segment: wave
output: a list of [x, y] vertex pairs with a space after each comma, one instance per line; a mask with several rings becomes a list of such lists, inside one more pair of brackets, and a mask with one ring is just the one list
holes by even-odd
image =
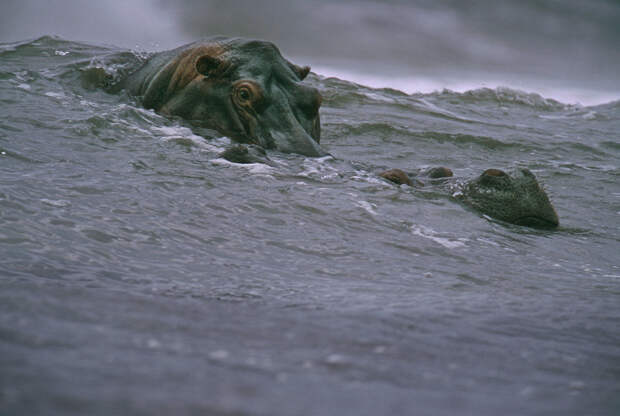
[[[345, 106], [353, 102], [367, 102], [375, 99], [393, 101], [398, 104], [398, 99], [404, 96], [420, 98], [434, 98], [457, 101], [464, 104], [474, 104], [478, 103], [523, 106], [544, 111], [559, 111], [577, 107], [587, 108], [591, 107], [610, 106], [617, 109], [620, 105], [620, 100], [607, 93], [576, 89], [571, 90], [563, 89], [551, 90], [547, 88], [535, 89], [529, 91], [509, 86], [477, 87], [476, 84], [482, 85], [490, 83], [483, 79], [478, 82], [447, 82], [430, 78], [417, 78], [379, 77], [348, 70], [343, 70], [327, 67], [314, 68], [319, 74], [320, 82], [339, 91], [349, 91], [353, 95], [337, 97]], [[60, 59], [65, 58], [88, 58], [93, 59], [114, 53], [124, 53], [127, 60], [132, 57], [141, 60], [150, 55], [144, 51], [120, 48], [115, 46], [72, 41], [53, 35], [46, 35], [31, 39], [14, 42], [0, 43], [0, 56], [15, 58], [37, 55]], [[574, 99], [582, 96], [590, 97], [581, 101], [591, 105], [570, 104], [579, 101]]]
[[[561, 100], [545, 96], [543, 93], [504, 86], [471, 88], [466, 88], [461, 91], [447, 88], [433, 88], [429, 91], [417, 91], [409, 87], [408, 83], [402, 83], [396, 80], [393, 86], [373, 86], [373, 82], [368, 82], [363, 78], [356, 78], [355, 74], [351, 80], [336, 77], [319, 75], [326, 87], [336, 88], [340, 91], [351, 91], [352, 95], [338, 97], [338, 101], [345, 105], [354, 102], [367, 102], [373, 98], [382, 101], [397, 101], [404, 96], [422, 99], [432, 98], [465, 104], [495, 104], [501, 106], [521, 106], [544, 111], [561, 111], [569, 109], [605, 106], [620, 106], [620, 100], [613, 99], [603, 103], [597, 103], [590, 106], [566, 102]], [[421, 87], [420, 90], [428, 90], [428, 88]]]
[[447, 89], [429, 95], [443, 99], [459, 100], [464, 103], [472, 104], [481, 103], [491, 103], [501, 105], [517, 105], [534, 108], [534, 109], [550, 111], [565, 110], [569, 105], [560, 102], [550, 98], [545, 98], [538, 93], [519, 90], [506, 87], [488, 88], [485, 87], [461, 92], [457, 92]]
[[0, 55], [16, 53], [28, 56], [33, 52], [40, 53], [44, 56], [66, 56], [67, 52], [74, 55], [93, 55], [103, 52], [120, 49], [114, 46], [71, 41], [55, 35], [45, 35], [40, 37], [14, 42], [0, 43]]
[[409, 95], [436, 96], [436, 95], [453, 96], [470, 100], [474, 99], [490, 100], [503, 104], [507, 102], [533, 106], [543, 109], [554, 109], [561, 105], [594, 106], [618, 101], [620, 94], [612, 89], [597, 89], [574, 83], [561, 85], [553, 82], [553, 79], [533, 79], [521, 78], [517, 75], [505, 74], [491, 76], [483, 72], [478, 73], [454, 72], [448, 77], [440, 74], [428, 76], [420, 75], [392, 76], [385, 74], [367, 73], [357, 69], [342, 68], [333, 66], [316, 66], [312, 68], [325, 79], [342, 80], [347, 80], [358, 86], [364, 86], [372, 90], [390, 90]]

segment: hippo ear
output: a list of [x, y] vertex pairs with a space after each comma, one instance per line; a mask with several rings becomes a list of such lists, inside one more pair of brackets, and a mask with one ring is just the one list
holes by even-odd
[[222, 62], [219, 59], [209, 55], [203, 55], [196, 60], [195, 68], [198, 73], [202, 75], [207, 76], [212, 75], [218, 68]]
[[289, 64], [294, 73], [298, 76], [300, 80], [301, 80], [305, 79], [308, 74], [309, 73], [311, 68], [308, 66], [300, 67], [294, 64]]

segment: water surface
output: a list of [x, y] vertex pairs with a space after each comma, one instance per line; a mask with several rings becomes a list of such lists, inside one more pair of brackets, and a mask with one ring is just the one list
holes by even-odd
[[[185, 122], [142, 109], [132, 98], [83, 87], [80, 76], [87, 67], [101, 67], [118, 77], [144, 59], [140, 53], [47, 37], [0, 45], [0, 369], [0, 407], [5, 414], [250, 414], [254, 415], [501, 414], [616, 414], [620, 408], [620, 265], [619, 260], [620, 198], [620, 102], [591, 106], [567, 104], [530, 92], [507, 88], [408, 94], [394, 89], [374, 89], [315, 73], [307, 79], [322, 92], [322, 146], [334, 156], [319, 159], [269, 152], [275, 166], [231, 164], [216, 156], [231, 143], [226, 137], [202, 137]], [[454, 202], [437, 187], [414, 188], [389, 184], [376, 175], [384, 169], [397, 167], [412, 173], [430, 166], [449, 166], [460, 178], [471, 178], [488, 168], [526, 167], [544, 182], [562, 222], [559, 230], [537, 230], [493, 221]]]

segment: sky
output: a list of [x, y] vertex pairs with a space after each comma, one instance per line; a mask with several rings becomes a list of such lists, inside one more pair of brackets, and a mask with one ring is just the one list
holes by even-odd
[[339, 77], [372, 86], [398, 88], [409, 93], [449, 88], [457, 91], [484, 86], [493, 87], [501, 85], [548, 94], [558, 99], [592, 104], [620, 99], [620, 2], [613, 0], [468, 0], [261, 0], [110, 0], [99, 2], [72, 0], [2, 0], [0, 7], [0, 43], [34, 38], [43, 35], [56, 35], [69, 40], [113, 45], [142, 50], [164, 50], [208, 36], [217, 34], [265, 39], [275, 42], [285, 55], [298, 63], [311, 65], [315, 72]]

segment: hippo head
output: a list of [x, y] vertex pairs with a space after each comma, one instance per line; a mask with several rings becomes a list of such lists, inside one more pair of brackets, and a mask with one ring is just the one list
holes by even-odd
[[142, 82], [143, 105], [166, 114], [181, 116], [194, 124], [216, 130], [238, 142], [255, 144], [267, 149], [275, 149], [283, 152], [314, 156], [326, 155], [319, 145], [320, 135], [319, 109], [322, 99], [318, 90], [302, 82], [310, 71], [310, 67], [300, 67], [284, 59], [276, 46], [269, 42], [243, 39], [217, 39], [193, 44], [177, 53], [151, 77]]
[[558, 216], [547, 195], [536, 179], [533, 173], [526, 169], [517, 169], [510, 175], [499, 169], [488, 169], [477, 178], [467, 183], [463, 188], [460, 197], [464, 203], [491, 217], [514, 224], [542, 228], [556, 228], [559, 224]]

